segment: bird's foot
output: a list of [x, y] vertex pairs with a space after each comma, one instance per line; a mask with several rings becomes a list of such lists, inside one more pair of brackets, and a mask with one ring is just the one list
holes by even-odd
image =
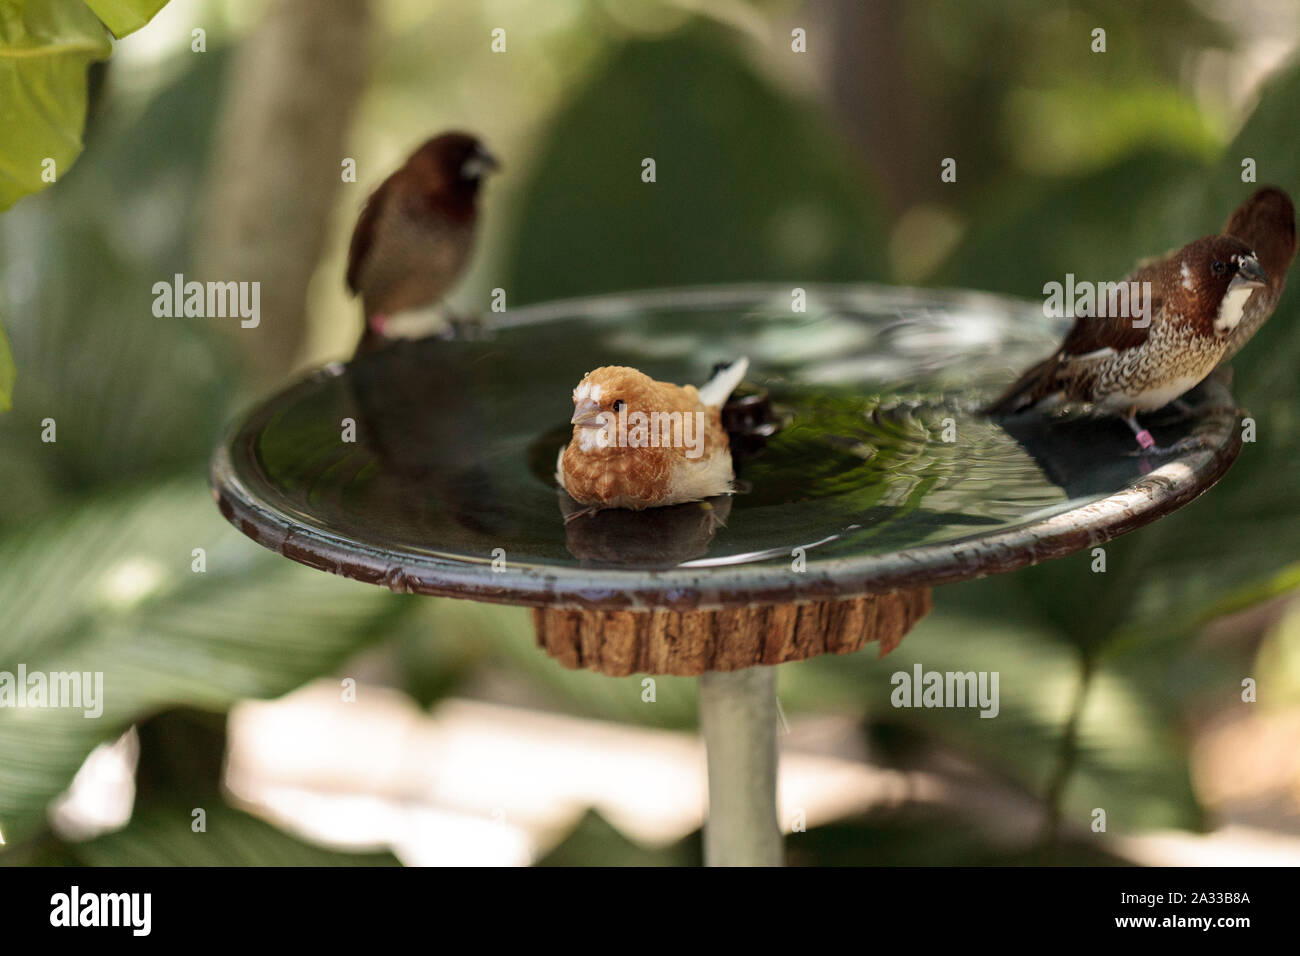
[[584, 516], [593, 516], [602, 509], [598, 506], [593, 505], [579, 510], [568, 513], [564, 517], [564, 521], [566, 525]]
[[1149, 432], [1143, 430], [1151, 444], [1143, 444], [1140, 435], [1138, 441], [1143, 446], [1140, 450], [1129, 453], [1131, 457], [1164, 456], [1171, 456], [1210, 447], [1212, 443], [1204, 437], [1196, 435], [1189, 436], [1179, 440], [1168, 446], [1157, 446]]
[[705, 511], [708, 524], [708, 531], [711, 535], [721, 528], [725, 527], [726, 523], [725, 519], [721, 516], [713, 504], [707, 501], [702, 501], [699, 506]]

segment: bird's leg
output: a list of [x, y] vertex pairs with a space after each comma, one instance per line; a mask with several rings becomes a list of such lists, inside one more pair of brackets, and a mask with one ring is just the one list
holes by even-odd
[[1141, 426], [1136, 417], [1136, 409], [1130, 409], [1129, 414], [1124, 418], [1126, 423], [1134, 433], [1141, 450], [1133, 455], [1156, 455], [1160, 456], [1177, 454], [1207, 446], [1207, 442], [1205, 438], [1195, 435], [1186, 437], [1167, 447], [1158, 447], [1150, 432]]
[[1138, 444], [1145, 453], [1155, 447], [1156, 443], [1151, 433], [1138, 422], [1136, 415], [1136, 407], [1129, 409], [1128, 415], [1124, 417], [1125, 422], [1133, 432]]
[[385, 335], [385, 328], [388, 322], [389, 316], [383, 313], [376, 313], [368, 317], [368, 323], [371, 329], [377, 334], [381, 336]]

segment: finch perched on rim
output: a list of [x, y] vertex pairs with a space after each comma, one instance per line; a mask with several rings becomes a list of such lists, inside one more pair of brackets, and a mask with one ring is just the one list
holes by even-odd
[[565, 521], [605, 508], [645, 509], [699, 500], [733, 491], [734, 472], [728, 437], [721, 420], [721, 407], [744, 376], [749, 364], [744, 357], [719, 370], [701, 389], [656, 381], [632, 367], [604, 366], [586, 374], [573, 392], [572, 438], [557, 459], [557, 480], [571, 497], [588, 508], [569, 515]]
[[369, 196], [351, 236], [346, 277], [349, 290], [361, 297], [366, 327], [357, 351], [373, 351], [395, 336], [389, 324], [394, 314], [427, 306], [441, 299], [462, 275], [469, 259], [478, 218], [477, 199], [484, 176], [500, 166], [475, 136], [464, 132], [445, 132], [425, 142]]
[[1226, 352], [1231, 336], [1240, 325], [1248, 297], [1270, 283], [1257, 255], [1242, 240], [1221, 234], [1196, 240], [1164, 258], [1139, 267], [1126, 281], [1151, 284], [1149, 301], [1120, 315], [1080, 315], [1057, 352], [1032, 367], [985, 410], [992, 415], [1009, 415], [1032, 408], [1045, 408], [1066, 402], [1091, 404], [1095, 412], [1123, 416], [1143, 450], [1159, 451], [1151, 434], [1137, 422], [1136, 413], [1158, 409], [1178, 398], [1210, 374]]

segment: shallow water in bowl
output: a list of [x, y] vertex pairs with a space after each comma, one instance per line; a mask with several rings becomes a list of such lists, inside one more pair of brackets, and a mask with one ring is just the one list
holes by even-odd
[[[800, 547], [810, 562], [838, 556], [882, 553], [997, 531], [1122, 487], [1145, 471], [1123, 424], [1091, 421], [1017, 438], [976, 411], [1019, 367], [1052, 347], [1055, 331], [1031, 308], [991, 297], [863, 292], [810, 295], [807, 313], [792, 313], [788, 291], [738, 289], [720, 295], [621, 297], [550, 314], [529, 310], [481, 340], [404, 342], [288, 391], [250, 422], [251, 460], [234, 464], [272, 507], [313, 528], [383, 550], [539, 567], [606, 566], [655, 568], [788, 562]], [[698, 505], [563, 521], [566, 500], [552, 479], [556, 453], [568, 439], [572, 388], [591, 367], [630, 364], [663, 381], [701, 383], [716, 362], [750, 358], [749, 382], [768, 390], [781, 427], [765, 444], [736, 461], [742, 492], [703, 509]], [[355, 442], [342, 440], [348, 418], [355, 422]]]

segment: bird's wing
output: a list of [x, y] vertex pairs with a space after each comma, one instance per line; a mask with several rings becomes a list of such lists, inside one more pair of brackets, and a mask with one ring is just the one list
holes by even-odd
[[1121, 280], [1121, 284], [1151, 282], [1152, 293], [1147, 321], [1140, 325], [1135, 323], [1136, 317], [1128, 315], [1078, 316], [1060, 351], [1066, 357], [1083, 357], [1102, 350], [1123, 351], [1142, 345], [1148, 338], [1151, 323], [1162, 311], [1162, 298], [1156, 278], [1164, 259], [1147, 260]]
[[355, 227], [350, 241], [346, 277], [348, 287], [355, 294], [360, 292], [360, 271], [373, 242], [376, 222], [389, 181], [385, 180], [368, 198]]

